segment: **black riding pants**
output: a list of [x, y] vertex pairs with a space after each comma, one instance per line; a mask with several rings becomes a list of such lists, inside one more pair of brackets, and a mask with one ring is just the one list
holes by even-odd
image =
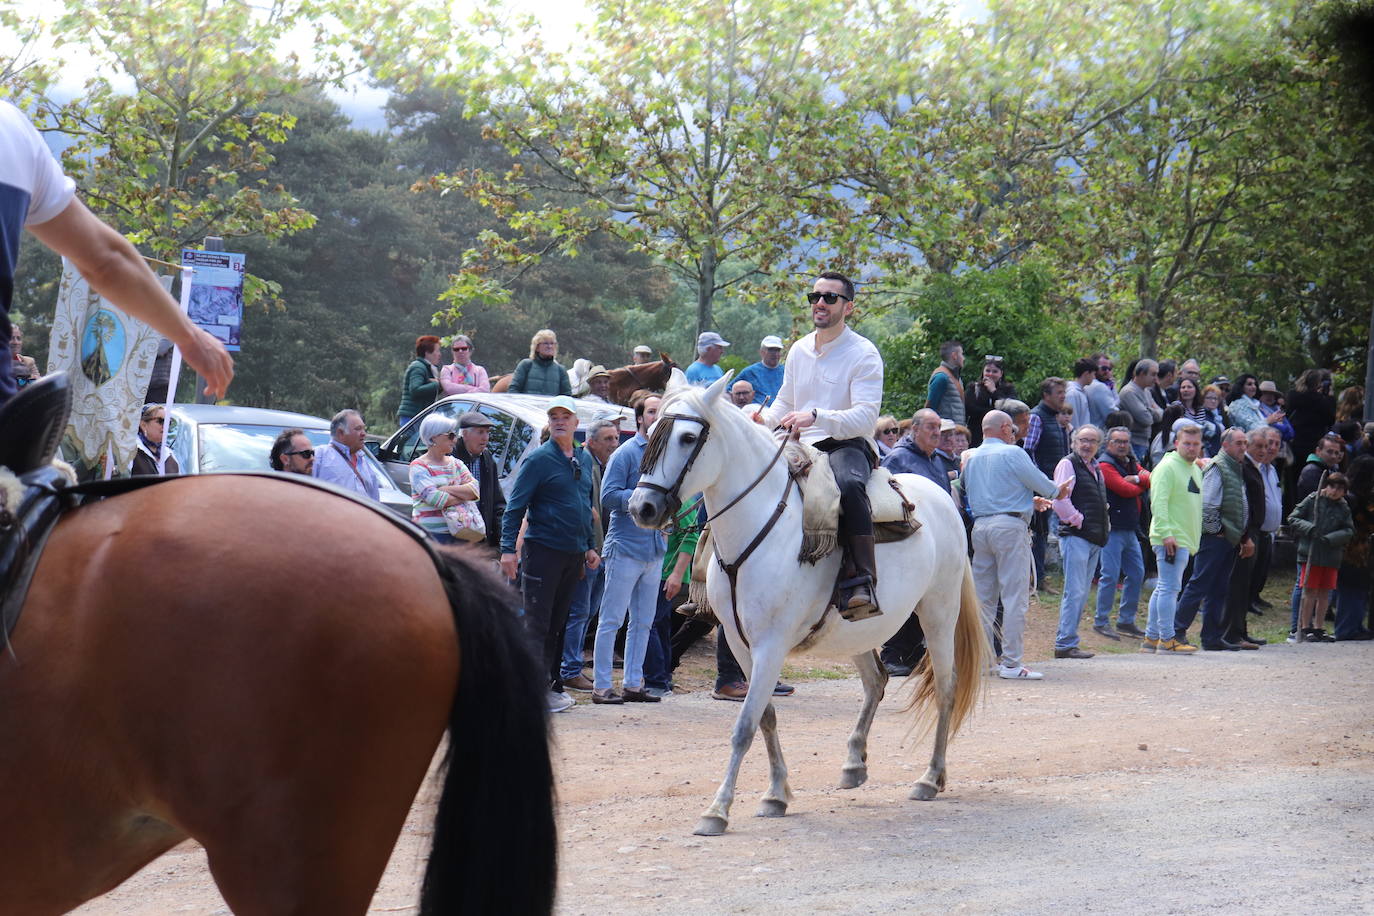
[[873, 467], [871, 451], [865, 440], [859, 439], [839, 440], [827, 439], [815, 444], [819, 450], [826, 452], [840, 491], [841, 516], [839, 523], [839, 531], [842, 539], [859, 536], [872, 536], [873, 531], [871, 510], [867, 493], [867, 483]]

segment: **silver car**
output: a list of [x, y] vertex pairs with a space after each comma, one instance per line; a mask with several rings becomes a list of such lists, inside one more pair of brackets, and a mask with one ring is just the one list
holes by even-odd
[[[379, 446], [369, 443], [397, 486], [405, 492], [409, 493], [409, 463], [425, 451], [425, 447], [419, 440], [419, 427], [424, 418], [433, 412], [456, 419], [464, 413], [475, 410], [484, 414], [494, 422], [488, 450], [496, 464], [504, 493], [509, 494], [515, 472], [525, 455], [539, 445], [539, 434], [547, 422], [547, 406], [551, 396], [522, 394], [473, 392], [445, 397], [423, 411]], [[584, 399], [574, 399], [578, 418], [577, 440], [581, 441], [592, 423], [603, 418], [617, 419], [623, 441], [634, 435], [634, 411], [628, 407]]]
[[[173, 404], [166, 432], [168, 445], [183, 473], [205, 473], [219, 471], [270, 471], [270, 450], [275, 439], [284, 429], [301, 428], [317, 450], [330, 442], [329, 420], [292, 412], [245, 407], [198, 404]], [[377, 460], [365, 448], [360, 469], [377, 480], [382, 504], [408, 520], [411, 516], [411, 498], [396, 486]]]

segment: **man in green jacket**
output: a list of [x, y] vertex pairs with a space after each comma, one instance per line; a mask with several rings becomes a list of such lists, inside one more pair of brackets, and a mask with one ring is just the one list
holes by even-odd
[[1146, 635], [1141, 652], [1164, 651], [1182, 653], [1195, 652], [1196, 647], [1175, 640], [1175, 618], [1182, 578], [1190, 555], [1198, 550], [1201, 531], [1202, 507], [1202, 472], [1196, 463], [1202, 452], [1202, 429], [1194, 424], [1186, 423], [1175, 427], [1174, 451], [1168, 452], [1152, 472], [1150, 493], [1151, 517], [1149, 538], [1158, 562], [1158, 580], [1149, 602]]
[[1248, 508], [1243, 479], [1243, 466], [1248, 440], [1246, 432], [1237, 426], [1223, 431], [1220, 450], [1203, 473], [1201, 538], [1191, 578], [1179, 600], [1175, 624], [1175, 639], [1184, 643], [1187, 630], [1201, 607], [1203, 614], [1201, 639], [1202, 649], [1210, 651], [1259, 647], [1253, 643], [1233, 643], [1226, 639], [1225, 602], [1236, 559], [1253, 555], [1254, 545], [1247, 533]]
[[415, 350], [416, 356], [408, 366], [403, 379], [403, 388], [397, 415], [398, 426], [403, 426], [434, 402], [439, 391], [438, 367], [441, 359], [440, 339], [433, 335], [422, 335], [416, 339]]

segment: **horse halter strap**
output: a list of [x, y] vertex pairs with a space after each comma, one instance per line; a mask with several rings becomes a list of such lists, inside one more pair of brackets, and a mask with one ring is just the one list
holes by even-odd
[[671, 421], [684, 420], [701, 424], [702, 431], [686, 461], [673, 483], [668, 487], [640, 480], [638, 486], [663, 493], [671, 503], [669, 514], [675, 516], [682, 505], [680, 496], [678, 495], [680, 487], [702, 449], [709, 434], [711, 424], [705, 418], [682, 414], [661, 414], [658, 419]]

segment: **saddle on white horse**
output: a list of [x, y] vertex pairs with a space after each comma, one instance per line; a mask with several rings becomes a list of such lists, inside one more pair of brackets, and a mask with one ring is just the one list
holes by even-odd
[[[815, 447], [798, 441], [790, 441], [783, 450], [790, 472], [796, 481], [803, 500], [803, 536], [798, 558], [799, 562], [815, 564], [839, 548], [838, 529], [840, 513], [840, 491], [826, 455]], [[916, 532], [921, 526], [915, 515], [916, 505], [909, 500], [887, 468], [878, 467], [871, 472], [867, 486], [876, 543], [885, 543], [903, 540]], [[678, 610], [686, 616], [714, 617], [706, 597], [706, 573], [714, 552], [709, 525], [701, 534], [693, 560], [688, 603]]]

